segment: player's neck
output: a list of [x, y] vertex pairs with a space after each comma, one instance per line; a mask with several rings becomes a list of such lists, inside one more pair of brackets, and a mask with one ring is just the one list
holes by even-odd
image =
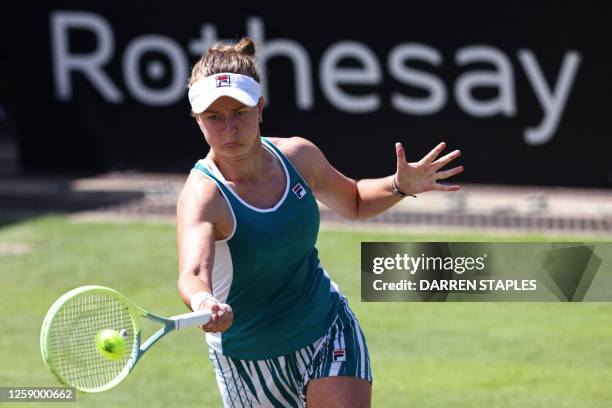
[[238, 183], [246, 182], [256, 184], [269, 173], [270, 167], [275, 165], [275, 157], [266, 150], [263, 146], [260, 138], [257, 138], [251, 149], [246, 153], [239, 157], [226, 157], [214, 154], [211, 150], [209, 156], [214, 162], [227, 181]]

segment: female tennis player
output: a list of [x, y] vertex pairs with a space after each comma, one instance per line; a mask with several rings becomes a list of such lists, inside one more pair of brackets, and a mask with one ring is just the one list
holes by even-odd
[[461, 166], [441, 171], [442, 167], [461, 154], [457, 150], [436, 160], [446, 145], [442, 142], [420, 161], [407, 164], [402, 144], [396, 143], [397, 172], [389, 177], [355, 181], [336, 170], [314, 144], [302, 137], [264, 138], [260, 133], [264, 104], [255, 63], [255, 45], [245, 37], [235, 45], [213, 46], [194, 66], [189, 82], [189, 99], [193, 115], [210, 148], [208, 155], [196, 163], [188, 178], [178, 201], [179, 292], [184, 302], [196, 311], [205, 307], [213, 312], [212, 320], [203, 327], [224, 405], [228, 407], [369, 407], [371, 403], [371, 371], [367, 345], [360, 327], [345, 298], [324, 269], [315, 247], [319, 226], [318, 200], [343, 216], [352, 219], [363, 219], [382, 213], [406, 196], [431, 190], [456, 191], [460, 186], [437, 183], [462, 171]]

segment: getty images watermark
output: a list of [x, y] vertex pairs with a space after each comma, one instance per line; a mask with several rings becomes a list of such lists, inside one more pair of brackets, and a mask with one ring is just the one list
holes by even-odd
[[390, 301], [612, 301], [612, 274], [609, 267], [612, 263], [612, 243], [430, 243], [370, 243], [362, 243], [361, 253], [362, 301]]

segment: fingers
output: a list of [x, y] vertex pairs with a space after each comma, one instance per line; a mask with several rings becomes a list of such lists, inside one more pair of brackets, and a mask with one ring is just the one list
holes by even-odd
[[215, 304], [210, 307], [211, 317], [208, 323], [204, 326], [205, 330], [208, 328], [209, 330], [206, 331], [210, 331], [217, 326], [221, 316], [223, 314], [221, 310], [219, 304]]
[[464, 170], [463, 166], [459, 166], [448, 170], [442, 171], [435, 173], [435, 177], [434, 175], [435, 180], [443, 180], [452, 176], [460, 173]]
[[457, 191], [461, 189], [460, 185], [446, 185], [438, 183], [434, 183], [433, 186], [432, 190], [450, 192]]
[[439, 154], [443, 151], [446, 146], [446, 142], [442, 142], [438, 145], [425, 156], [423, 158], [420, 162], [427, 163], [432, 163]]
[[432, 163], [434, 170], [437, 170], [443, 167], [447, 164], [461, 155], [461, 151], [459, 150], [455, 150]]
[[402, 144], [398, 142], [395, 145], [397, 161], [397, 168], [399, 169], [406, 164], [405, 153], [405, 151]]
[[213, 304], [210, 309], [212, 314], [210, 321], [206, 324], [202, 326], [202, 329], [207, 332], [223, 332], [227, 330], [231, 325], [233, 321], [233, 312], [230, 306], [226, 304]]
[[208, 332], [212, 330], [216, 325], [219, 319], [218, 313], [219, 307], [220, 306], [216, 303], [215, 303], [210, 306], [211, 317], [207, 324], [201, 326], [203, 330]]

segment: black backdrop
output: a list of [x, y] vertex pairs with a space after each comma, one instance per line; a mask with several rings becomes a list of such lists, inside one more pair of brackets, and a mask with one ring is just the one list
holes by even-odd
[[[80, 2], [56, 1], [51, 4], [3, 6], [3, 34], [6, 51], [1, 58], [11, 98], [10, 107], [16, 117], [23, 169], [51, 171], [101, 171], [130, 169], [187, 172], [195, 161], [206, 154], [207, 146], [189, 114], [185, 85], [187, 71], [198, 58], [193, 42], [216, 30], [218, 39], [235, 39], [250, 33], [267, 51], [279, 53], [265, 60], [269, 104], [264, 113], [263, 134], [270, 136], [302, 135], [318, 144], [335, 166], [353, 178], [384, 176], [395, 171], [394, 141], [403, 141], [410, 159], [418, 159], [440, 140], [463, 150], [461, 182], [609, 187], [612, 183], [612, 124], [612, 59], [610, 49], [612, 6], [579, 2], [412, 2], [371, 4], [365, 7], [307, 3], [281, 7], [199, 2]], [[98, 53], [101, 62], [89, 73], [67, 66]], [[96, 85], [90, 74], [95, 71], [107, 85]], [[526, 135], [529, 128], [539, 130], [531, 142]], [[108, 55], [102, 55], [104, 36], [109, 41]], [[307, 90], [297, 91], [296, 82]]]

